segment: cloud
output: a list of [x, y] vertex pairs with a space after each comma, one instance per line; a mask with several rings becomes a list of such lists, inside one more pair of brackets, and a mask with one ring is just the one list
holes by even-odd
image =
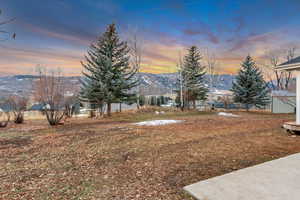
[[147, 42], [144, 49], [143, 54], [142, 61], [143, 65], [142, 70], [145, 71], [156, 71], [156, 73], [159, 73], [159, 71], [164, 72], [174, 72], [178, 69], [176, 69], [179, 55], [180, 52], [183, 53], [185, 49], [185, 47], [177, 44], [169, 45], [161, 43]]
[[30, 73], [34, 72], [34, 68], [38, 65], [43, 65], [49, 67], [61, 67], [65, 73], [69, 75], [73, 74], [79, 74], [81, 70], [80, 60], [84, 60], [83, 59], [84, 52], [74, 50], [70, 49], [63, 49], [58, 47], [53, 49], [48, 48], [48, 49], [42, 48], [44, 49], [32, 49], [19, 47], [17, 48], [1, 45], [0, 53], [3, 57], [1, 60], [0, 67], [2, 71], [6, 71], [7, 73], [18, 74]]
[[189, 36], [197, 36], [202, 35], [206, 38], [212, 43], [214, 44], [218, 44], [220, 42], [218, 37], [216, 36], [211, 27], [204, 23], [200, 21], [196, 21], [198, 22], [195, 22], [188, 24], [188, 27], [185, 26], [182, 31], [184, 35]]
[[256, 35], [241, 39], [237, 40], [234, 44], [230, 49], [229, 51], [235, 51], [240, 50], [245, 48], [252, 49], [250, 48], [258, 44], [262, 44], [262, 43], [266, 45], [270, 42], [275, 41], [278, 39], [279, 39], [279, 37], [276, 33], [272, 32], [268, 32], [270, 33], [259, 34], [261, 35]]
[[22, 23], [21, 25], [29, 31], [31, 32], [38, 33], [45, 36], [49, 38], [54, 38], [62, 40], [67, 41], [78, 44], [86, 46], [90, 44], [93, 40], [95, 40], [97, 36], [95, 35], [83, 33], [78, 32], [75, 34], [73, 34], [70, 30], [69, 33], [52, 30], [45, 28], [33, 25], [32, 24]]
[[217, 36], [213, 33], [207, 29], [203, 29], [197, 28], [199, 29], [195, 28], [196, 29], [191, 28], [193, 29], [187, 29], [183, 30], [183, 32], [185, 35], [192, 36], [203, 35], [211, 42], [215, 44], [218, 44], [220, 42]]
[[187, 16], [189, 15], [187, 11], [187, 5], [188, 7], [191, 3], [192, 2], [188, 2], [181, 0], [164, 0], [166, 1], [161, 1], [158, 5], [158, 6], [150, 10], [151, 11], [170, 11], [174, 13], [178, 14], [182, 16]]
[[167, 9], [172, 9], [176, 11], [180, 11], [184, 10], [185, 6], [185, 2], [180, 0], [168, 0], [162, 3], [162, 7], [169, 8]]
[[119, 12], [120, 12], [121, 9], [119, 5], [114, 2], [110, 0], [103, 0], [99, 1], [91, 0], [85, 0], [86, 3], [91, 7], [95, 7], [100, 10], [105, 12], [110, 15], [114, 15]]
[[[143, 71], [158, 73], [176, 69], [176, 64], [180, 50], [183, 54], [185, 48], [192, 45], [198, 45], [200, 49], [205, 47], [214, 48], [225, 73], [236, 70], [245, 56], [249, 53], [257, 58], [261, 58], [266, 49], [282, 48], [289, 43], [299, 42], [298, 33], [291, 29], [287, 33], [275, 31], [281, 28], [294, 28], [299, 26], [299, 0], [291, 0], [288, 4], [283, 0], [266, 0], [250, 2], [245, 2], [222, 0], [217, 2], [211, 1], [184, 0], [148, 1], [143, 2], [143, 7], [138, 1], [88, 0], [65, 0], [45, 1], [41, 4], [39, 0], [18, 1], [4, 0], [4, 9], [9, 16], [18, 17], [16, 23], [8, 25], [9, 31], [16, 31], [19, 37], [8, 45], [10, 48], [4, 48], [0, 50], [1, 56], [0, 68], [10, 71], [17, 69], [20, 73], [36, 64], [42, 64], [65, 67], [68, 72], [80, 74], [81, 70], [80, 61], [90, 43], [96, 39], [98, 34], [102, 32], [107, 24], [113, 21], [117, 22], [121, 34], [125, 26], [129, 23], [142, 29], [142, 35], [146, 41], [143, 57]], [[256, 12], [263, 9], [265, 12]]]
[[234, 32], [239, 33], [242, 29], [246, 27], [246, 25], [244, 17], [240, 16], [236, 16], [238, 17], [234, 17], [233, 20], [234, 21], [236, 26], [234, 30]]

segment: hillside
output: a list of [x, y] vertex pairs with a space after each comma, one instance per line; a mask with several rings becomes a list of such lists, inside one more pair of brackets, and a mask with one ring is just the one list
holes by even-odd
[[[140, 88], [146, 95], [163, 94], [167, 93], [176, 88], [176, 83], [178, 79], [178, 73], [159, 74], [141, 73], [141, 84]], [[4, 97], [8, 96], [12, 94], [29, 95], [32, 93], [34, 82], [38, 77], [31, 75], [18, 75], [14, 76], [10, 76], [0, 77], [0, 97]], [[221, 75], [218, 83], [216, 86], [217, 89], [227, 90], [231, 88], [233, 79], [234, 80], [235, 76], [229, 75]], [[66, 81], [70, 83], [76, 87], [74, 88], [80, 88], [80, 77], [78, 76], [76, 77], [65, 77]], [[208, 85], [208, 77], [206, 77], [206, 82]]]

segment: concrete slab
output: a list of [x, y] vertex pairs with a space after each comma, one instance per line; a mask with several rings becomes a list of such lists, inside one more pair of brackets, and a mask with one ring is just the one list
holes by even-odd
[[184, 190], [199, 200], [284, 200], [282, 199], [291, 200], [300, 200], [300, 153], [292, 155], [251, 167], [243, 169], [227, 174], [206, 180], [184, 187]]

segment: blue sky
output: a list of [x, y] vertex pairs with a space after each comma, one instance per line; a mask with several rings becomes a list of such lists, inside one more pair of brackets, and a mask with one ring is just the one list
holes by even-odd
[[244, 57], [248, 54], [252, 55], [259, 63], [265, 63], [266, 52], [283, 50], [290, 47], [299, 45], [300, 21], [300, 0], [254, 0], [250, 1], [236, 0], [147, 0], [141, 1], [131, 0], [14, 0], [1, 0], [1, 8], [3, 13], [0, 17], [0, 21], [16, 17], [15, 21], [0, 28], [17, 34], [16, 40], [8, 40], [0, 43], [0, 70], [2, 75], [15, 74], [33, 73], [36, 65], [43, 65], [49, 67], [60, 67], [69, 75], [79, 75], [82, 69], [80, 63], [90, 43], [94, 41], [105, 29], [107, 25], [113, 22], [117, 24], [118, 30], [123, 40], [133, 30], [137, 30], [139, 35], [144, 40], [143, 70], [148, 72], [159, 73], [174, 71], [176, 66], [179, 52], [183, 54], [186, 48], [192, 45], [197, 45], [201, 50], [208, 49], [216, 55], [222, 73], [235, 73]]

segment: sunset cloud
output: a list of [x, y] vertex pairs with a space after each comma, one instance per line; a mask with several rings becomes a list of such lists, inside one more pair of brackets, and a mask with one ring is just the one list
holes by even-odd
[[2, 75], [32, 73], [36, 65], [45, 65], [49, 67], [60, 67], [69, 75], [80, 75], [82, 68], [80, 63], [83, 59], [90, 44], [104, 31], [106, 26], [112, 22], [116, 23], [122, 39], [126, 39], [125, 34], [130, 26], [139, 29], [139, 34], [144, 40], [142, 67], [142, 72], [161, 73], [176, 72], [179, 54], [184, 55], [187, 48], [193, 45], [198, 46], [201, 50], [208, 49], [216, 55], [220, 69], [220, 73], [236, 73], [244, 57], [249, 54], [255, 58], [259, 64], [265, 62], [266, 52], [272, 50], [278, 51], [291, 46], [300, 46], [300, 29], [299, 14], [300, 2], [291, 0], [288, 5], [284, 0], [274, 0], [274, 4], [269, 0], [245, 2], [221, 0], [217, 2], [213, 1], [180, 0], [172, 1], [171, 0], [154, 2], [150, 1], [142, 2], [135, 0], [129, 2], [112, 0], [97, 1], [93, 0], [80, 0], [46, 1], [42, 3], [38, 0], [19, 1], [15, 0], [3, 0], [4, 19], [16, 17], [16, 22], [6, 25], [7, 31], [16, 32], [17, 36], [16, 40], [10, 40], [0, 44], [0, 71]]
[[193, 37], [197, 36], [199, 37], [203, 36], [204, 39], [214, 44], [218, 44], [220, 42], [218, 37], [217, 36], [214, 32], [213, 28], [205, 23], [201, 21], [197, 20], [198, 21], [188, 22], [187, 22], [182, 25], [183, 27], [182, 31], [184, 35], [188, 36], [187, 37], [191, 36]]
[[65, 33], [48, 29], [30, 24], [22, 23], [19, 24], [29, 31], [36, 33], [41, 34], [45, 36], [50, 38], [54, 38], [67, 41], [73, 42], [77, 44], [84, 45], [89, 45], [97, 36], [98, 35], [83, 34], [85, 33], [80, 34], [80, 32], [78, 32], [75, 34], [67, 32]]

